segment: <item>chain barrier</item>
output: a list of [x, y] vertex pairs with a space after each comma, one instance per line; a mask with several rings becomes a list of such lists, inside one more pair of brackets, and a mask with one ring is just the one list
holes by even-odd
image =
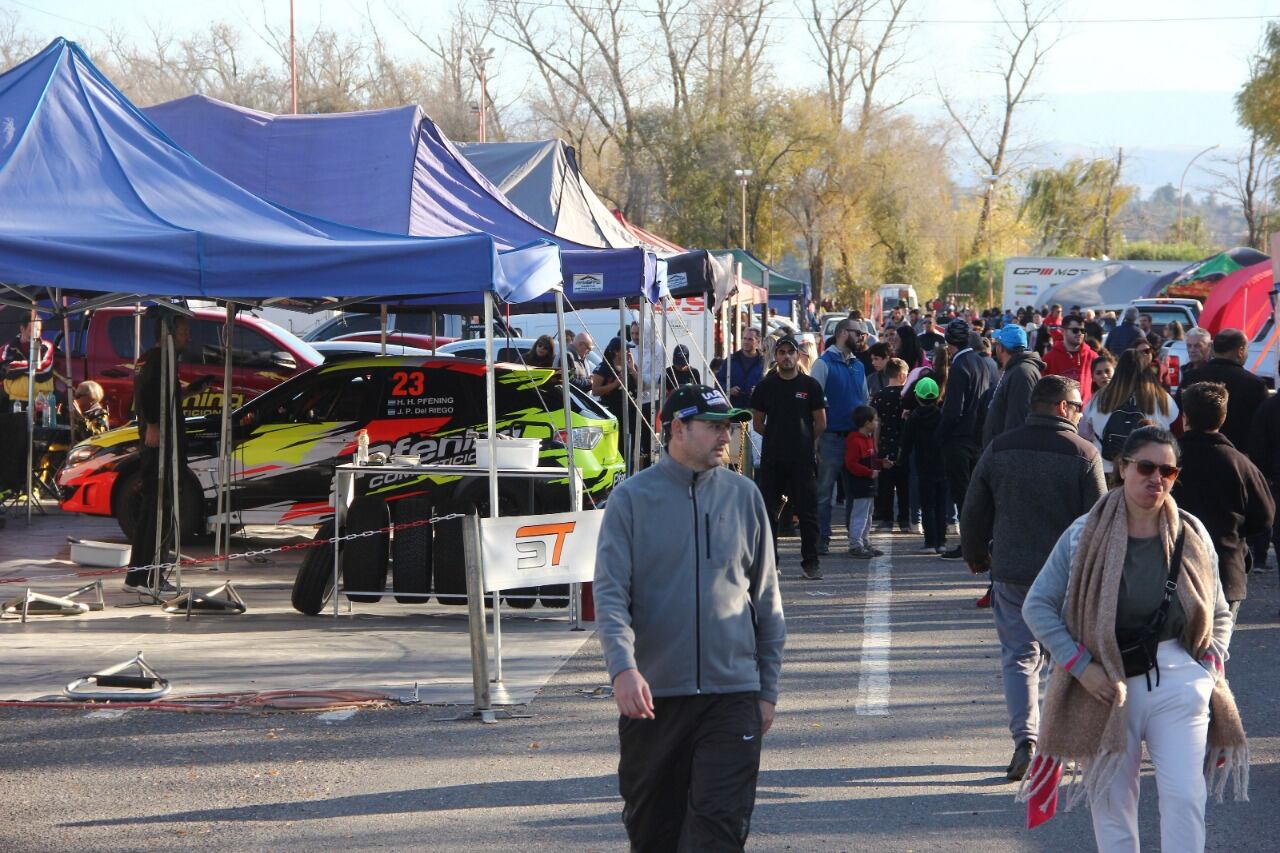
[[244, 559], [251, 559], [268, 555], [302, 550], [409, 529], [464, 517], [465, 513], [452, 513], [445, 515], [388, 525], [380, 528], [321, 539], [317, 538], [310, 541], [248, 551], [141, 566], [80, 571], [72, 573], [34, 577], [0, 578], [0, 584], [42, 583], [50, 580], [103, 577], [133, 572], [150, 572], [157, 569], [164, 571], [180, 566], [184, 567]]

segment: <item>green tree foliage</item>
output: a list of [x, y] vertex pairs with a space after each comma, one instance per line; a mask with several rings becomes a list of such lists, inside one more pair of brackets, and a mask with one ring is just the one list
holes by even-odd
[[1190, 242], [1172, 243], [1158, 243], [1150, 241], [1136, 241], [1129, 243], [1124, 243], [1116, 256], [1128, 260], [1147, 260], [1170, 261], [1184, 260], [1189, 262], [1203, 258], [1219, 250], [1215, 247]]
[[1272, 21], [1268, 26], [1260, 50], [1251, 63], [1249, 79], [1237, 94], [1235, 100], [1237, 112], [1241, 123], [1272, 149], [1280, 148], [1280, 25]]
[[1111, 254], [1118, 230], [1117, 219], [1121, 210], [1136, 191], [1133, 187], [1119, 184], [1120, 164], [1118, 160], [1075, 158], [1060, 167], [1035, 170], [1028, 179], [1021, 212], [1034, 229], [1037, 253], [1053, 255], [1090, 257]]

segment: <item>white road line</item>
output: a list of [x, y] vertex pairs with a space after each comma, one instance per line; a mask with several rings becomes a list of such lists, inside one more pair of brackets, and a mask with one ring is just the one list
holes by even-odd
[[856, 710], [857, 715], [885, 716], [889, 714], [890, 684], [889, 659], [891, 644], [890, 610], [891, 596], [891, 538], [885, 537], [881, 540], [886, 554], [871, 559], [868, 566], [864, 613], [863, 633]]

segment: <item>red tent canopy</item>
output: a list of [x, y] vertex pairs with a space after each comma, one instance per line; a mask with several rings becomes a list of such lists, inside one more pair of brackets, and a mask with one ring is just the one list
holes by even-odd
[[1199, 320], [1201, 326], [1215, 334], [1224, 328], [1237, 328], [1242, 330], [1250, 340], [1254, 337], [1270, 317], [1273, 311], [1270, 295], [1274, 287], [1274, 276], [1272, 262], [1268, 260], [1238, 270], [1221, 279], [1209, 293]]

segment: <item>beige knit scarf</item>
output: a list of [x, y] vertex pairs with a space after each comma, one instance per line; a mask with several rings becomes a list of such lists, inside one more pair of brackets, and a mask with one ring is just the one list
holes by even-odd
[[[1118, 688], [1116, 702], [1109, 706], [1092, 697], [1078, 680], [1056, 662], [1044, 702], [1036, 767], [1027, 774], [1017, 798], [1025, 802], [1058, 781], [1053, 769], [1073, 763], [1065, 805], [1069, 811], [1083, 794], [1092, 805], [1106, 795], [1125, 758], [1127, 741], [1125, 677], [1115, 631], [1119, 587], [1128, 541], [1127, 510], [1122, 488], [1113, 490], [1099, 501], [1090, 512], [1075, 552], [1066, 596], [1065, 623], [1072, 636], [1080, 640]], [[1235, 702], [1224, 675], [1215, 673], [1216, 683], [1210, 699], [1210, 723], [1204, 768], [1209, 785], [1219, 803], [1228, 778], [1232, 779], [1235, 800], [1248, 800], [1248, 745]], [[1183, 569], [1178, 578], [1178, 595], [1187, 619], [1181, 642], [1196, 661], [1210, 651], [1217, 578], [1209, 546], [1190, 528], [1184, 541]], [[1158, 523], [1167, 561], [1170, 557], [1181, 521], [1172, 497], [1165, 500]]]

